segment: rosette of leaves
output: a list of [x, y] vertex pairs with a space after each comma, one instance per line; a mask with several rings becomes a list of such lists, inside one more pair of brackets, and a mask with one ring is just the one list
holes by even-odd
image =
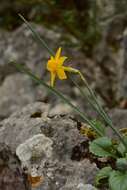
[[[120, 143], [114, 144], [112, 140], [109, 138], [105, 136], [106, 137], [101, 137], [96, 139], [91, 142], [90, 143], [90, 152], [99, 157], [111, 157], [115, 159], [116, 161], [115, 165], [115, 169], [112, 169], [112, 167], [110, 165], [105, 167], [100, 170], [96, 176], [95, 182], [96, 186], [102, 185], [101, 184], [102, 181], [106, 183], [109, 187], [110, 190], [127, 190], [127, 155], [126, 150], [122, 143]], [[125, 140], [127, 139], [126, 137]]]

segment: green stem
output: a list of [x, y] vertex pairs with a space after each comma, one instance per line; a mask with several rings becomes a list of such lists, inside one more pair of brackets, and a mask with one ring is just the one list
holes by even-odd
[[127, 145], [122, 136], [113, 126], [112, 122], [109, 116], [104, 110], [98, 102], [98, 101], [94, 93], [89, 86], [87, 82], [81, 72], [79, 70], [78, 74], [79, 73], [81, 79], [87, 88], [89, 92], [96, 104], [98, 108], [97, 110], [98, 112], [104, 120], [108, 125], [114, 132], [119, 138], [123, 144], [126, 148], [127, 150]]
[[55, 52], [54, 54], [53, 50], [48, 47], [47, 44], [41, 37], [34, 29], [28, 21], [20, 14], [19, 15], [19, 16], [25, 23], [30, 30], [31, 30], [34, 37], [41, 45], [47, 49], [50, 55], [54, 56]]
[[69, 99], [67, 98], [61, 93], [59, 91], [48, 85], [42, 80], [41, 80], [30, 71], [29, 70], [28, 68], [24, 68], [22, 65], [14, 63], [15, 62], [10, 62], [15, 65], [18, 70], [21, 70], [28, 75], [39, 84], [40, 84], [47, 88], [53, 93], [59, 97], [72, 108], [79, 114], [84, 121], [88, 123], [91, 127], [92, 128], [96, 131], [99, 136], [103, 136], [103, 134], [97, 129], [96, 128], [93, 123], [93, 122], [88, 119], [84, 114], [85, 113], [81, 112], [79, 108], [71, 103]]
[[89, 97], [90, 96], [87, 96], [80, 86], [79, 86], [77, 82], [74, 81], [72, 77], [69, 77], [70, 79], [79, 90], [83, 97], [85, 97], [88, 101], [95, 111], [97, 111], [101, 116], [102, 111], [101, 113], [100, 111], [97, 107], [96, 105], [95, 107], [95, 105]]

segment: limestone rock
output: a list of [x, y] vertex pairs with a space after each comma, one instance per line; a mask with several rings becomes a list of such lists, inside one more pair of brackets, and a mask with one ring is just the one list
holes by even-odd
[[116, 129], [117, 127], [118, 130], [122, 128], [126, 128], [127, 127], [126, 122], [127, 124], [127, 110], [125, 109], [120, 109], [116, 108], [116, 109], [109, 110], [111, 111], [109, 112], [112, 119], [113, 123]]
[[[32, 159], [36, 159], [41, 158], [45, 163], [46, 158], [50, 158], [52, 155], [52, 144], [53, 142], [49, 138], [42, 134], [38, 134], [36, 135], [35, 135], [31, 138], [27, 140], [23, 143], [18, 146], [16, 150], [16, 153], [19, 158], [22, 162], [22, 163], [24, 166], [29, 164], [32, 160]], [[41, 163], [42, 165], [42, 162]]]
[[[23, 24], [23, 25], [13, 32], [6, 35], [8, 35], [5, 42], [5, 38], [2, 39], [1, 43], [4, 43], [0, 52], [1, 57], [0, 64], [1, 65], [4, 67], [8, 64], [10, 60], [14, 60], [19, 63], [24, 63], [36, 72], [43, 74], [44, 72], [43, 68], [44, 64], [43, 64], [49, 56], [48, 52], [47, 51], [44, 47], [40, 47], [36, 41], [33, 37], [31, 31], [27, 28], [25, 24]], [[56, 32], [54, 32], [38, 25], [33, 24], [35, 28], [36, 31], [43, 37], [44, 37], [48, 44], [50, 48], [54, 47], [55, 43], [59, 40], [60, 36], [60, 34]]]
[[42, 116], [45, 118], [47, 114], [49, 107], [50, 106], [43, 103], [37, 102], [36, 103], [32, 103], [22, 109], [19, 109], [13, 114], [8, 118], [0, 122], [0, 142], [4, 142], [11, 147], [11, 149], [15, 151], [18, 145], [22, 144], [23, 142], [37, 134], [40, 134], [40, 128], [42, 124]]
[[97, 190], [95, 187], [89, 184], [85, 184], [85, 185], [80, 183], [78, 186], [78, 189], [81, 190]]
[[52, 108], [51, 108], [49, 112], [49, 116], [59, 115], [60, 114], [64, 114], [71, 113], [73, 110], [71, 107], [66, 104], [62, 103], [60, 103], [58, 104]]
[[29, 190], [31, 189], [27, 179], [27, 176], [24, 174], [22, 169], [21, 168], [20, 163], [18, 159], [14, 153], [13, 154], [9, 147], [4, 144], [0, 144], [0, 189], [3, 190]]
[[[127, 128], [127, 124], [126, 126], [127, 120], [127, 110], [125, 109], [113, 108], [115, 109], [112, 109], [108, 112], [110, 116], [114, 127], [118, 130], [122, 129], [123, 128]], [[118, 138], [113, 131], [109, 128], [107, 128], [107, 133], [109, 136], [115, 138], [113, 137]]]
[[[26, 172], [33, 176], [40, 176], [44, 179], [39, 187], [33, 188], [36, 190], [40, 189], [43, 190], [72, 190], [77, 188], [78, 190], [79, 184], [94, 184], [94, 178], [98, 169], [95, 163], [91, 163], [88, 158], [83, 157], [77, 161], [72, 159], [72, 155], [73, 151], [77, 145], [84, 143], [84, 148], [88, 146], [85, 137], [80, 134], [78, 128], [78, 121], [75, 120], [75, 118], [69, 115], [63, 115], [48, 117], [48, 112], [49, 106], [43, 103], [36, 102], [28, 105], [12, 114], [8, 119], [3, 120], [0, 124], [0, 142], [8, 144], [13, 151], [16, 151], [19, 158], [21, 161], [23, 167], [25, 157], [26, 167]], [[24, 158], [24, 149], [26, 153]]]
[[0, 118], [5, 118], [15, 111], [17, 110], [15, 109], [21, 108], [26, 105], [35, 101], [38, 100], [38, 99], [43, 101], [47, 96], [46, 90], [39, 86], [36, 86], [28, 76], [23, 74], [17, 73], [18, 74], [13, 74], [8, 76], [4, 81], [0, 87]]
[[34, 90], [32, 90], [32, 85], [31, 80], [27, 76], [20, 74], [14, 74], [16, 75], [11, 75], [7, 77], [6, 78], [3, 83], [1, 87], [0, 88], [0, 100], [1, 98], [0, 105], [0, 117], [3, 118], [8, 116], [9, 115], [18, 108], [20, 108], [34, 101]]

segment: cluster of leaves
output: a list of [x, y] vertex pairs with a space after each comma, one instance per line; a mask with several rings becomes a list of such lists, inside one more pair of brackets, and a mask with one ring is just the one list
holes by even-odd
[[[102, 186], [102, 184], [108, 186], [112, 190], [126, 190], [127, 188], [127, 181], [126, 183], [127, 175], [127, 151], [125, 147], [122, 143], [117, 140], [113, 140], [107, 137], [105, 128], [101, 122], [96, 120], [94, 120], [95, 126], [97, 129], [101, 130], [101, 131], [103, 135], [102, 137], [99, 137], [97, 133], [88, 126], [85, 126], [80, 129], [80, 133], [86, 136], [90, 139], [89, 145], [89, 149], [91, 153], [100, 158], [112, 158], [115, 162], [115, 166], [112, 168], [110, 164], [103, 168], [99, 170], [99, 171], [96, 176], [95, 183], [96, 186]], [[120, 130], [120, 131], [124, 136], [124, 142], [126, 142], [127, 144], [127, 129], [125, 128], [123, 129]]]
[[[91, 142], [89, 148], [91, 153], [92, 153], [98, 157], [108, 157], [112, 158], [116, 160], [115, 167], [113, 170], [110, 165], [105, 167], [100, 170], [96, 176], [95, 184], [97, 186], [101, 185], [101, 181], [102, 183], [105, 178], [105, 181], [111, 190], [126, 190], [127, 188], [127, 152], [125, 146], [123, 146], [123, 144], [118, 142], [118, 141], [115, 142], [106, 136], [102, 136], [104, 137], [97, 138]], [[127, 141], [127, 137], [125, 135], [124, 139], [126, 143]]]

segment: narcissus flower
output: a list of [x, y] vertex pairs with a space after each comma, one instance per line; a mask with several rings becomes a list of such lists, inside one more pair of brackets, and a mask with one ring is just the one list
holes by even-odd
[[61, 56], [61, 47], [59, 48], [58, 49], [55, 56], [51, 56], [51, 57], [47, 64], [47, 70], [50, 71], [51, 75], [51, 86], [53, 87], [55, 82], [56, 76], [61, 80], [67, 79], [67, 75], [66, 75], [65, 71], [72, 72], [77, 72], [77, 70], [72, 68], [73, 67], [69, 67], [63, 66], [64, 61], [68, 58], [64, 56]]

